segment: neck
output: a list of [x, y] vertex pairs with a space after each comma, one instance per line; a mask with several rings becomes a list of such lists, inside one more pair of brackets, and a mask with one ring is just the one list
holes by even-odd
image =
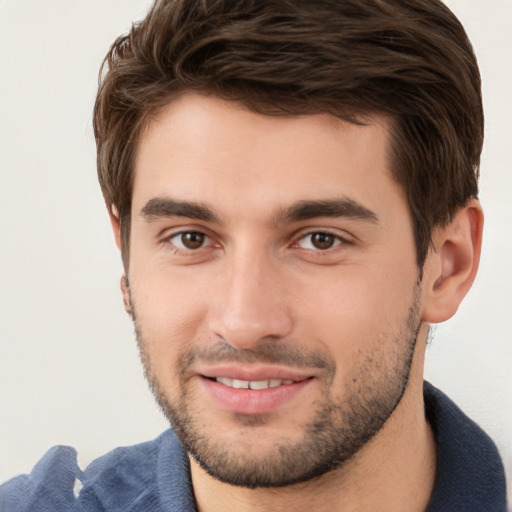
[[320, 512], [328, 511], [361, 512], [369, 510], [378, 510], [384, 512], [421, 512], [426, 509], [433, 487], [435, 477], [436, 451], [433, 435], [425, 418], [423, 398], [423, 362], [425, 345], [419, 341], [427, 336], [425, 331], [425, 336], [419, 336], [407, 389], [400, 403], [376, 436], [342, 467], [313, 480], [303, 483], [280, 488], [268, 488], [248, 489], [229, 485], [218, 481], [209, 476], [195, 461], [191, 460], [191, 474], [197, 506], [200, 512], [246, 512], [293, 510], [298, 512], [314, 510]]

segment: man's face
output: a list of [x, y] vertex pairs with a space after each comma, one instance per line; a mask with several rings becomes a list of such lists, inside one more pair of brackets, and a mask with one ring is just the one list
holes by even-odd
[[324, 115], [274, 117], [255, 114], [237, 104], [191, 94], [182, 96], [155, 116], [141, 138], [136, 163], [131, 223], [129, 295], [145, 369], [153, 391], [184, 445], [205, 470], [220, 480], [243, 486], [277, 486], [305, 480], [333, 469], [349, 459], [377, 433], [398, 404], [406, 386], [420, 320], [421, 295], [411, 222], [404, 196], [388, 170], [388, 123], [377, 116], [361, 127]]

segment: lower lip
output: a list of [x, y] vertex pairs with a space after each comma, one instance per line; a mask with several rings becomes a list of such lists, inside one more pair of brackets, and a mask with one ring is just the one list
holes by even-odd
[[308, 379], [294, 383], [261, 390], [239, 389], [230, 387], [207, 378], [201, 377], [201, 381], [206, 389], [208, 393], [220, 407], [230, 413], [247, 414], [261, 414], [270, 413], [294, 398], [308, 386], [310, 385], [313, 379]]

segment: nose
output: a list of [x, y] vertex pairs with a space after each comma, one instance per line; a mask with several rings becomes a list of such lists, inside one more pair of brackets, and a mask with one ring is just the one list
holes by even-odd
[[225, 263], [224, 270], [216, 279], [217, 286], [215, 302], [209, 313], [209, 327], [210, 333], [239, 349], [250, 349], [262, 343], [283, 338], [291, 332], [293, 325], [292, 315], [287, 305], [285, 294], [284, 272], [280, 271], [279, 262], [272, 262], [270, 257], [263, 255], [255, 255], [253, 251], [248, 250], [238, 254]]

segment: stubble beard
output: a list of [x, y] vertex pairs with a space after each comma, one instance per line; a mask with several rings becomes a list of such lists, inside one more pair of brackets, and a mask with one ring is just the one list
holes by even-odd
[[[419, 311], [419, 283], [414, 287], [414, 297], [400, 328], [394, 335], [381, 335], [358, 367], [358, 371], [344, 382], [343, 399], [336, 401], [331, 385], [337, 366], [322, 354], [300, 352], [292, 347], [283, 347], [277, 343], [264, 345], [254, 349], [240, 351], [223, 342], [219, 342], [214, 353], [191, 349], [181, 356], [177, 371], [178, 387], [181, 393], [179, 398], [172, 403], [153, 371], [142, 327], [138, 321], [132, 299], [132, 314], [145, 375], [157, 402], [186, 450], [205, 471], [214, 478], [231, 485], [249, 488], [267, 487], [281, 487], [308, 481], [342, 467], [378, 433], [400, 402], [407, 387], [417, 338], [421, 323]], [[251, 457], [242, 449], [237, 449], [233, 442], [217, 440], [203, 432], [204, 420], [193, 410], [193, 398], [186, 383], [187, 369], [194, 360], [208, 358], [212, 360], [236, 361], [241, 363], [272, 362], [296, 366], [314, 366], [327, 368], [323, 384], [326, 390], [325, 399], [319, 404], [313, 418], [304, 426], [302, 439], [296, 442], [284, 440], [265, 453], [256, 450], [257, 455]], [[257, 429], [266, 423], [265, 415], [238, 415], [239, 427], [248, 430], [246, 435], [250, 440], [250, 429]], [[392, 350], [391, 362], [383, 364]]]

